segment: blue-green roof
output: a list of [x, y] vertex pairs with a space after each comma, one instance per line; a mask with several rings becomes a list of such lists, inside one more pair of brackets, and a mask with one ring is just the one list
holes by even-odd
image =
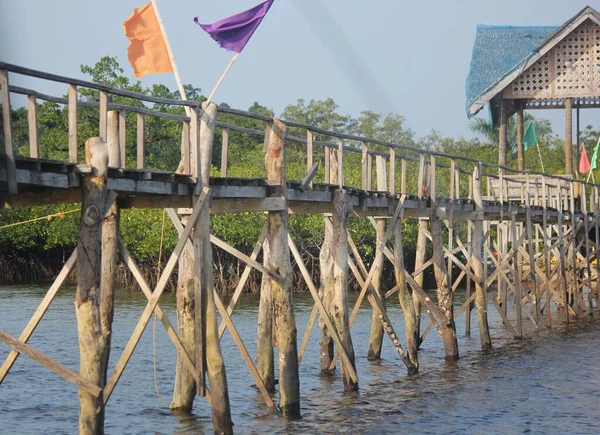
[[466, 83], [466, 107], [469, 118], [473, 116], [482, 108], [484, 104], [476, 104], [483, 94], [495, 85], [519, 65], [535, 53], [538, 49], [559, 27], [555, 26], [535, 27], [525, 27], [478, 25], [471, 61], [469, 74]]

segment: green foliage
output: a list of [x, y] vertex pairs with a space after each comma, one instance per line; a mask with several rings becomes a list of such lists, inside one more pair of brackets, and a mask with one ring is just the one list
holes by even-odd
[[[434, 131], [420, 140], [405, 125], [405, 118], [396, 114], [384, 115], [364, 110], [357, 118], [340, 113], [333, 98], [323, 100], [299, 100], [285, 108], [280, 117], [285, 120], [343, 133], [414, 147], [415, 151], [397, 150], [397, 158], [406, 158], [406, 189], [409, 194], [417, 191], [418, 163], [409, 159], [417, 157], [420, 150], [431, 150], [474, 158], [479, 161], [493, 163], [497, 161], [498, 130], [479, 118], [472, 123], [472, 130], [480, 134], [484, 140], [445, 137]], [[69, 251], [75, 246], [80, 213], [69, 213], [52, 218], [0, 230], [0, 253], [12, 250], [34, 253], [56, 250]], [[162, 209], [132, 209], [121, 212], [121, 225], [124, 242], [139, 261], [157, 259], [162, 240], [163, 253], [172, 251], [177, 240], [176, 232]], [[145, 116], [146, 168], [174, 172], [180, 163], [181, 122], [150, 116]], [[68, 109], [65, 105], [43, 102], [38, 105], [38, 116], [41, 157], [56, 160], [68, 160]], [[228, 177], [262, 178], [266, 176], [262, 136], [229, 131]], [[250, 252], [258, 238], [267, 217], [262, 213], [238, 213], [211, 216], [211, 232], [244, 252]], [[163, 85], [144, 87], [141, 82], [129, 80], [114, 57], [104, 57], [92, 66], [82, 65], [80, 70], [94, 82], [150, 96], [174, 99], [179, 98], [178, 92]], [[317, 261], [324, 228], [323, 216], [319, 215], [291, 215], [290, 232], [300, 250]], [[564, 173], [564, 144], [553, 134], [549, 121], [526, 114], [525, 122], [535, 122], [546, 172]], [[78, 205], [61, 205], [0, 210], [0, 226], [76, 209]], [[349, 223], [349, 229], [362, 254], [368, 259], [372, 257], [375, 244], [375, 231], [368, 220], [352, 217]], [[305, 144], [289, 140], [286, 144], [286, 168], [288, 179], [301, 180], [307, 172]], [[362, 159], [360, 143], [345, 141], [343, 145], [353, 147], [358, 151], [344, 153], [344, 183], [359, 189], [362, 185]], [[99, 134], [98, 109], [80, 107], [78, 117], [78, 150], [82, 162], [85, 139]], [[15, 143], [18, 154], [29, 155], [27, 108], [17, 108], [12, 113]], [[128, 112], [126, 120], [126, 167], [136, 168], [137, 114]], [[112, 95], [111, 102], [156, 110], [172, 114], [185, 115], [183, 107], [149, 103]], [[263, 132], [264, 123], [250, 118], [219, 112], [217, 121]], [[417, 223], [412, 220], [404, 220], [405, 251], [409, 257], [413, 254], [417, 236]], [[222, 129], [216, 128], [211, 176], [219, 176], [221, 164]], [[449, 195], [449, 169], [440, 168], [437, 173], [436, 189], [438, 196]], [[590, 154], [600, 134], [591, 125], [581, 134]], [[509, 164], [515, 164], [516, 125], [509, 120]], [[315, 160], [320, 165], [314, 182], [324, 182], [324, 154], [321, 146], [315, 146]], [[536, 149], [531, 149], [525, 155], [526, 168], [542, 170]], [[97, 91], [79, 88], [79, 100], [95, 102], [100, 98]], [[201, 90], [191, 85], [185, 85], [188, 99], [204, 101]], [[268, 116], [274, 116], [274, 111], [256, 102], [248, 110]], [[459, 180], [462, 197], [468, 194], [468, 175], [463, 174]], [[307, 133], [301, 129], [291, 128], [288, 136], [304, 139]], [[316, 133], [314, 141], [336, 143], [334, 138]], [[398, 190], [402, 181], [398, 169], [394, 183]], [[388, 152], [386, 148], [370, 144], [370, 150]], [[439, 158], [438, 162], [450, 165], [449, 159]], [[464, 164], [465, 169], [472, 170], [472, 163]], [[459, 233], [466, 230], [459, 225], [456, 229]], [[376, 186], [374, 170], [372, 184]]]

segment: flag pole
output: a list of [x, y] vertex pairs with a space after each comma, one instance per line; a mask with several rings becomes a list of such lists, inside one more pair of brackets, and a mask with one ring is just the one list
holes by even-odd
[[545, 172], [542, 156], [541, 151], [539, 145], [539, 140], [536, 144], [536, 146], [538, 153], [542, 170], [542, 172]]
[[[169, 42], [166, 31], [164, 27], [163, 22], [158, 9], [157, 0], [151, 0], [154, 10], [167, 50], [170, 59], [178, 89], [182, 100], [187, 100], [187, 96], [177, 66], [174, 55]], [[190, 116], [190, 110], [188, 106], [184, 106], [186, 111], [186, 115]]]
[[207, 100], [208, 104], [210, 104], [217, 91], [221, 85], [224, 79], [227, 75], [240, 54], [238, 51], [233, 57], [218, 80]]

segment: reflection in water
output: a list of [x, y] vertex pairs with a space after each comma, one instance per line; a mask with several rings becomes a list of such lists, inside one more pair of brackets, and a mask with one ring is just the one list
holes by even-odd
[[[600, 394], [600, 338], [598, 321], [583, 320], [568, 330], [539, 330], [523, 341], [511, 340], [493, 310], [489, 313], [494, 350], [485, 354], [479, 350], [478, 330], [474, 329], [471, 337], [464, 336], [464, 317], [457, 321], [461, 359], [458, 363], [445, 363], [441, 341], [434, 331], [427, 338], [420, 353], [421, 373], [410, 377], [389, 343], [385, 340], [381, 363], [373, 363], [366, 360], [371, 315], [365, 304], [352, 330], [360, 385], [360, 392], [345, 394], [340, 376], [323, 376], [319, 374], [318, 329], [314, 331], [301, 366], [302, 420], [290, 421], [269, 413], [253, 384], [253, 380], [230, 336], [226, 333], [221, 343], [227, 367], [233, 421], [237, 433], [286, 433], [347, 432], [388, 433], [407, 432], [430, 433], [600, 433], [600, 420], [593, 404]], [[175, 350], [159, 322], [155, 334], [149, 325], [107, 407], [106, 433], [141, 433], [186, 434], [212, 432], [210, 409], [202, 398], [197, 399], [193, 415], [177, 415], [163, 408], [154, 388], [153, 342], [157, 351], [156, 371], [161, 398], [167, 405], [170, 401], [175, 363]], [[24, 357], [20, 357], [0, 389], [0, 433], [73, 433], [77, 431], [78, 405], [77, 388]], [[55, 301], [29, 343], [74, 370], [78, 370], [77, 332], [73, 306], [74, 288], [65, 288]], [[17, 337], [44, 294], [45, 288], [0, 287], [0, 328]], [[111, 371], [146, 303], [140, 294], [121, 293], [116, 305]], [[233, 318], [249, 351], [253, 353], [255, 347], [258, 298], [244, 295]], [[294, 295], [299, 337], [304, 332], [312, 306], [309, 295]], [[402, 315], [395, 300], [389, 303], [390, 316], [399, 335], [404, 337]], [[167, 294], [161, 304], [174, 324], [174, 298]], [[6, 358], [9, 348], [0, 344], [0, 359]], [[465, 297], [458, 294], [457, 306]]]

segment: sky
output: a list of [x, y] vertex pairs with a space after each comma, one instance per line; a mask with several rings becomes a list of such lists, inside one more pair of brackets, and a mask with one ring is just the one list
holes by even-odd
[[[407, 124], [420, 138], [434, 129], [446, 136], [473, 137], [465, 111], [464, 90], [477, 24], [540, 25], [561, 25], [588, 5], [600, 9], [600, 0], [560, 0], [440, 0], [418, 1], [391, 0], [276, 0], [268, 15], [234, 66], [215, 97], [216, 102], [225, 102], [234, 108], [247, 109], [256, 101], [278, 113], [301, 97], [306, 100], [332, 98], [338, 103], [340, 112], [357, 117], [363, 110], [404, 115]], [[0, 0], [0, 60], [65, 76], [83, 78], [79, 65], [92, 65], [104, 55], [115, 56], [129, 77], [135, 79], [127, 58], [128, 41], [123, 32], [123, 22], [135, 8], [143, 4], [142, 0]], [[158, 0], [159, 8], [184, 83], [192, 84], [208, 95], [233, 54], [223, 50], [192, 21], [196, 15], [202, 23], [210, 23], [253, 6], [260, 0]], [[11, 83], [58, 95], [66, 94], [66, 87], [16, 77]], [[563, 110], [533, 112], [552, 120], [554, 131], [564, 135]], [[149, 75], [140, 80], [147, 86], [160, 82], [175, 90], [176, 84], [172, 74]], [[599, 110], [582, 111], [582, 127], [588, 124], [600, 126]]]

